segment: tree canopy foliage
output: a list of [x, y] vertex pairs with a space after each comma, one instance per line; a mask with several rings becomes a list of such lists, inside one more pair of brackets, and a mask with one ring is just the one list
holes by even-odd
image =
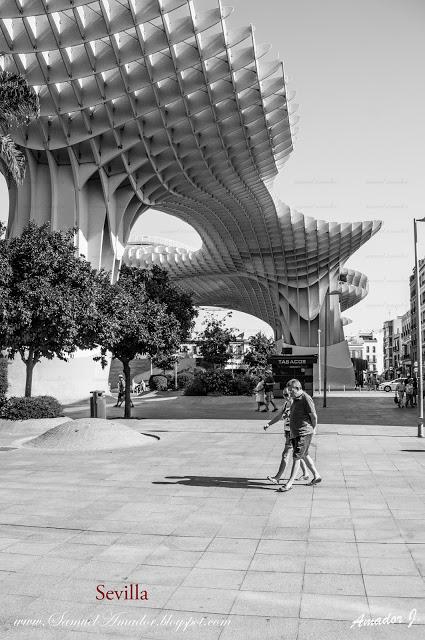
[[131, 382], [130, 361], [139, 354], [147, 354], [162, 360], [172, 357], [182, 341], [188, 339], [197, 312], [190, 297], [172, 284], [165, 270], [157, 266], [146, 270], [122, 266], [117, 283], [111, 284], [109, 273], [92, 269], [90, 263], [77, 255], [74, 243], [75, 228], [65, 231], [51, 231], [49, 224], [38, 226], [31, 221], [18, 238], [4, 239], [0, 233], [0, 347], [5, 348], [10, 359], [19, 353], [26, 366], [25, 396], [31, 396], [33, 368], [42, 358], [67, 360], [77, 349], [101, 348], [99, 359], [105, 364], [107, 351], [122, 361], [126, 380], [126, 416], [130, 415], [130, 390]]
[[226, 320], [232, 316], [230, 311], [224, 318], [220, 319], [214, 314], [207, 315], [203, 323], [203, 330], [197, 334], [197, 339], [200, 343], [199, 346], [201, 356], [206, 362], [211, 364], [215, 367], [223, 367], [232, 357], [229, 348], [230, 343], [236, 340], [235, 329], [226, 327]]
[[250, 369], [257, 370], [266, 367], [268, 359], [270, 356], [276, 353], [275, 346], [275, 341], [271, 338], [267, 338], [267, 336], [260, 331], [249, 339], [250, 349], [244, 356], [244, 363], [248, 365]]
[[108, 280], [107, 274], [93, 270], [89, 263], [76, 255], [74, 244], [74, 230], [51, 232], [49, 224], [37, 225], [30, 221], [19, 237], [0, 241], [0, 287], [3, 286], [2, 318], [2, 342], [10, 358], [19, 353], [26, 366], [25, 396], [31, 396], [33, 367], [43, 358], [51, 359], [55, 357], [65, 360], [79, 348], [90, 349], [96, 345], [92, 324], [96, 321], [99, 295]]
[[130, 361], [138, 355], [147, 354], [153, 357], [167, 358], [177, 350], [181, 341], [187, 339], [197, 312], [193, 306], [190, 296], [181, 292], [170, 283], [168, 275], [164, 270], [156, 266], [150, 269], [140, 269], [123, 265], [121, 269], [118, 281], [104, 289], [100, 306], [101, 312], [99, 316], [98, 337], [103, 357], [109, 352], [122, 362], [126, 384], [125, 407], [125, 417], [131, 417], [131, 400], [130, 396], [131, 380]]

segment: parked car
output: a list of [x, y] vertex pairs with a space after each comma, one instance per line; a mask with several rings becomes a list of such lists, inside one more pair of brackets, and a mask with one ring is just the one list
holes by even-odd
[[398, 383], [405, 380], [405, 378], [397, 378], [397, 379], [389, 381], [385, 381], [381, 383], [378, 387], [379, 392], [380, 391], [384, 391], [386, 392], [395, 391]]

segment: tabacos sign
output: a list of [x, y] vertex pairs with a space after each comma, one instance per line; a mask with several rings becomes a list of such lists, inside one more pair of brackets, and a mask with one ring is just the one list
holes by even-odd
[[311, 365], [313, 361], [312, 359], [302, 358], [295, 358], [281, 357], [275, 360], [281, 365], [290, 366], [306, 366]]

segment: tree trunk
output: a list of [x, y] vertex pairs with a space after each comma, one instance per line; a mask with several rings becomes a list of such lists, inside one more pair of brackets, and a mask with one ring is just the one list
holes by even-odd
[[25, 393], [25, 397], [31, 397], [32, 389], [33, 370], [35, 365], [34, 358], [34, 352], [30, 349], [27, 359], [24, 361], [26, 366], [26, 372]]
[[131, 372], [130, 365], [128, 360], [122, 360], [125, 380], [125, 403], [124, 418], [131, 418], [131, 403], [132, 405], [131, 396]]

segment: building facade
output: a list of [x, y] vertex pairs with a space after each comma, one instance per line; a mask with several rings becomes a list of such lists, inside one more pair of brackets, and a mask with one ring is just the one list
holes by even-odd
[[414, 370], [412, 359], [412, 332], [411, 311], [410, 309], [402, 316], [401, 339], [401, 355], [400, 360], [401, 376], [410, 377], [414, 373], [413, 368]]
[[364, 376], [371, 375], [376, 376], [382, 373], [384, 364], [383, 349], [383, 332], [369, 331], [371, 332], [361, 332], [356, 336], [352, 336], [347, 339], [351, 359], [360, 359], [366, 361], [367, 367], [364, 372]]
[[[410, 277], [410, 302], [411, 324], [411, 353], [412, 373], [416, 373], [415, 369], [417, 366], [418, 359], [417, 348], [417, 332], [416, 309], [416, 272], [414, 268]], [[422, 334], [423, 354], [423, 361], [425, 361], [425, 259], [419, 260], [419, 283], [420, 289], [421, 311]]]
[[383, 329], [383, 360], [384, 368], [383, 372], [385, 379], [389, 380], [397, 378], [399, 374], [402, 350], [402, 316], [397, 316], [397, 317], [384, 322]]
[[[229, 344], [228, 351], [231, 355], [231, 357], [223, 368], [231, 370], [247, 370], [248, 366], [243, 362], [245, 354], [250, 350], [250, 342], [249, 338], [245, 338], [244, 334], [240, 334]], [[179, 353], [183, 357], [195, 358], [197, 366], [202, 366], [201, 344], [201, 340], [192, 339], [183, 344], [180, 345]]]

